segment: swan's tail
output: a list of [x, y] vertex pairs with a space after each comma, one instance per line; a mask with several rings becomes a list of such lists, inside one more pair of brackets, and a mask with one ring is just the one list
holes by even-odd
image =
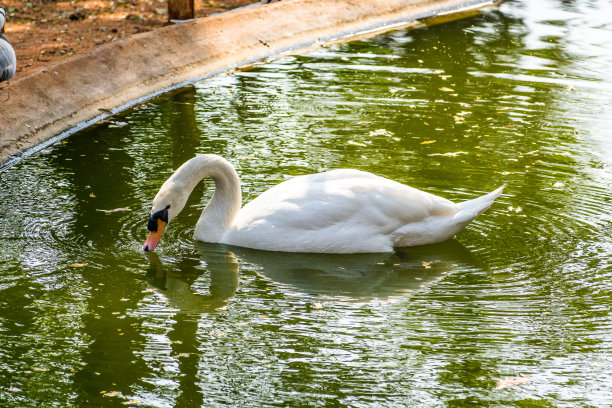
[[487, 210], [491, 206], [495, 199], [500, 196], [505, 186], [505, 184], [497, 189], [487, 194], [474, 199], [458, 203], [460, 210], [454, 217], [459, 218], [466, 221], [470, 221], [478, 216]]

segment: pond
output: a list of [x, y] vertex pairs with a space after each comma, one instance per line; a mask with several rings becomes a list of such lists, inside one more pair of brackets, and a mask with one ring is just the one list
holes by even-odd
[[[0, 172], [0, 405], [4, 407], [194, 407], [253, 406], [312, 407], [611, 406], [612, 382], [612, 104], [612, 7], [608, 1], [511, 1], [480, 17], [414, 31], [403, 31], [266, 62], [248, 69], [217, 76], [158, 98], [47, 148]], [[192, 237], [194, 225], [214, 185], [201, 183], [154, 253], [141, 252], [151, 201], [164, 180], [183, 162], [198, 153], [217, 153], [233, 162], [242, 180], [244, 203], [281, 181], [298, 175], [345, 167], [369, 171], [458, 202], [508, 184], [494, 205], [454, 239], [442, 244], [404, 249], [397, 253], [348, 255], [285, 254], [196, 242]]]

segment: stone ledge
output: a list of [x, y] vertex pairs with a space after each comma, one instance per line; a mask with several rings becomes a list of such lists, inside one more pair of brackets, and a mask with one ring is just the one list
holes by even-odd
[[334, 0], [287, 0], [266, 5], [245, 8], [154, 30], [110, 43], [42, 68], [35, 69], [0, 85], [0, 166], [6, 166], [42, 147], [113, 114], [164, 92], [215, 74], [279, 54], [294, 53], [331, 43], [399, 28], [442, 22], [474, 14], [485, 8], [496, 5], [499, 1], [467, 0], [370, 0], [366, 1]]

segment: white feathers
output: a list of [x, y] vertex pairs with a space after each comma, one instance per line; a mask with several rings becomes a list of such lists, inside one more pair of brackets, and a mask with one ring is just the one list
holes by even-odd
[[354, 170], [335, 170], [323, 173], [296, 177], [273, 187], [240, 209], [240, 185], [233, 166], [217, 155], [200, 155], [188, 161], [171, 176], [173, 189], [182, 184], [187, 191], [164, 191], [165, 183], [155, 199], [154, 210], [158, 207], [182, 208], [181, 202], [171, 203], [173, 195], [182, 202], [198, 181], [205, 177], [212, 177], [216, 184], [216, 191], [197, 224], [194, 235], [196, 239], [265, 250], [291, 252], [347, 253], [380, 252], [390, 251], [395, 247], [435, 243], [449, 239], [478, 215], [485, 211], [500, 194], [503, 187], [482, 197], [459, 204], [455, 204], [445, 199], [366, 172]]

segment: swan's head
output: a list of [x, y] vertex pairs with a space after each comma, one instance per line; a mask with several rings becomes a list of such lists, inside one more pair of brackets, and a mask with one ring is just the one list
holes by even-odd
[[150, 231], [148, 236], [142, 248], [145, 251], [152, 251], [156, 248], [167, 225], [169, 221], [169, 211], [172, 205], [168, 205], [166, 208], [156, 211], [153, 210], [150, 217], [146, 228]]
[[147, 225], [147, 229], [149, 230], [149, 234], [142, 248], [145, 251], [153, 251], [157, 246], [166, 227], [172, 220], [184, 207], [189, 194], [186, 192], [185, 187], [182, 183], [177, 183], [170, 179], [164, 183], [153, 201], [153, 205]]

